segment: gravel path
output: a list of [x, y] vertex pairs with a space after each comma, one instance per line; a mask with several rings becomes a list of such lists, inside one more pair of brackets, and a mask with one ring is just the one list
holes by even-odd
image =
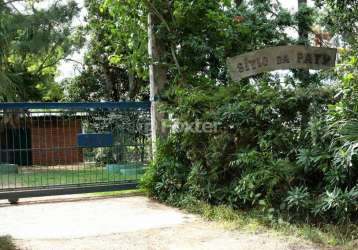
[[12, 235], [16, 240], [16, 244], [23, 250], [107, 250], [129, 249], [147, 250], [168, 249], [175, 250], [179, 249], [194, 250], [209, 249], [222, 250], [308, 250], [319, 249], [294, 239], [274, 236], [267, 234], [253, 234], [226, 230], [215, 223], [205, 221], [197, 216], [185, 213], [179, 210], [159, 204], [141, 196], [120, 198], [92, 199], [73, 198], [69, 200], [32, 200], [26, 200], [17, 206], [10, 206], [4, 203], [0, 203], [0, 235]]

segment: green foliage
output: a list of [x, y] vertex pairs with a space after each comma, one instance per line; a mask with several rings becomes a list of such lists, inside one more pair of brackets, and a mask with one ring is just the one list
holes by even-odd
[[311, 199], [310, 194], [308, 191], [307, 187], [301, 186], [296, 186], [289, 190], [286, 197], [285, 202], [287, 204], [287, 208], [288, 210], [295, 209], [297, 213], [298, 212], [309, 208], [311, 204]]
[[[336, 140], [330, 126], [324, 120], [327, 115], [328, 107], [332, 102], [332, 89], [318, 85], [309, 87], [309, 91], [301, 88], [289, 89], [274, 84], [274, 80], [267, 79], [273, 83], [269, 85], [259, 81], [254, 85], [240, 85], [212, 86], [208, 84], [189, 88], [173, 87], [168, 92], [176, 104], [169, 103], [164, 108], [174, 116], [176, 122], [184, 124], [194, 122], [217, 122], [217, 130], [206, 133], [199, 133], [189, 130], [174, 131], [167, 140], [159, 145], [156, 161], [152, 163], [146, 183], [146, 187], [152, 196], [175, 205], [181, 204], [187, 195], [212, 204], [225, 204], [237, 209], [258, 208], [269, 211], [289, 212], [291, 218], [299, 218], [343, 221], [354, 217], [354, 192], [350, 194], [340, 193], [333, 208], [328, 209], [328, 201], [324, 198], [327, 190], [338, 188], [343, 190], [356, 180], [354, 174], [348, 170], [347, 165], [339, 165], [337, 161], [336, 150], [346, 148], [339, 142], [333, 147], [331, 142]], [[340, 133], [342, 138], [351, 139], [354, 134], [352, 126], [345, 126]], [[347, 200], [353, 198], [352, 203], [346, 204]]]
[[[259, 208], [272, 214], [281, 213], [292, 219], [299, 219], [342, 222], [356, 219], [356, 184], [358, 180], [357, 141], [358, 98], [357, 93], [357, 60], [356, 51], [345, 51], [335, 72], [311, 74], [304, 82], [299, 81], [297, 72], [281, 79], [271, 75], [260, 75], [248, 81], [244, 80], [239, 84], [228, 81], [224, 66], [225, 57], [262, 47], [295, 42], [300, 43], [308, 41], [291, 41], [280, 31], [288, 26], [295, 26], [309, 31], [316, 21], [313, 9], [304, 7], [295, 15], [291, 15], [278, 6], [266, 4], [260, 1], [251, 1], [238, 7], [222, 2], [196, 3], [188, 6], [179, 1], [170, 8], [173, 12], [172, 19], [166, 20], [172, 33], [166, 38], [161, 38], [169, 44], [180, 45], [176, 52], [182, 75], [171, 78], [171, 84], [166, 93], [169, 101], [162, 109], [171, 114], [176, 124], [198, 123], [215, 123], [218, 129], [206, 133], [187, 130], [172, 131], [168, 139], [160, 144], [156, 160], [151, 167], [146, 186], [153, 196], [176, 205], [195, 199], [217, 205], [224, 204], [236, 209]], [[327, 77], [331, 80], [332, 85], [327, 83]], [[173, 63], [168, 56], [168, 64]], [[188, 23], [189, 19], [196, 22]]]
[[[216, 128], [207, 132], [173, 128], [168, 138], [159, 143], [156, 155], [142, 183], [151, 196], [174, 205], [180, 205], [197, 201], [240, 209], [258, 208], [273, 214], [282, 213], [297, 218], [340, 221], [354, 218], [355, 185], [358, 180], [356, 123], [358, 119], [357, 54], [354, 36], [356, 21], [351, 13], [344, 15], [344, 6], [335, 1], [318, 1], [328, 14], [316, 13], [316, 9], [302, 7], [295, 15], [281, 8], [279, 4], [268, 1], [244, 1], [239, 7], [231, 1], [189, 1], [143, 0], [139, 1], [87, 0], [89, 25], [85, 28], [90, 39], [83, 72], [79, 77], [66, 81], [65, 86], [67, 100], [103, 100], [148, 99], [148, 69], [150, 63], [160, 64], [165, 68], [168, 81], [166, 89], [161, 94], [167, 101], [161, 108], [170, 115], [172, 124], [210, 123]], [[351, 46], [340, 56], [340, 62], [335, 71], [310, 73], [303, 81], [299, 71], [292, 70], [293, 74], [282, 77], [270, 74], [263, 74], [236, 83], [230, 82], [225, 65], [227, 57], [265, 47], [310, 42], [291, 38], [284, 32], [288, 27], [313, 33], [311, 28], [321, 20], [324, 30], [343, 31], [342, 27], [354, 24], [345, 35], [341, 32], [342, 39]], [[154, 29], [162, 55], [160, 62], [152, 62], [147, 52], [147, 17], [149, 12], [158, 24]]]
[[[163, 63], [168, 69], [168, 77], [171, 83], [189, 86], [200, 84], [209, 81], [213, 83], [228, 84], [228, 79], [225, 65], [226, 57], [235, 55], [242, 52], [268, 46], [287, 44], [293, 41], [282, 31], [297, 22], [289, 13], [276, 4], [272, 7], [269, 3], [251, 1], [238, 8], [229, 1], [167, 1], [127, 1], [101, 0], [87, 0], [86, 5], [89, 13], [88, 17], [89, 23], [86, 29], [90, 38], [89, 49], [85, 57], [86, 61], [81, 76], [74, 80], [65, 83], [69, 100], [84, 100], [111, 99], [115, 100], [134, 99], [148, 99], [148, 72], [150, 59], [147, 50], [148, 41], [147, 34], [147, 13], [152, 12], [161, 21], [156, 31], [157, 39], [163, 44]], [[238, 17], [242, 17], [244, 21], [240, 23]]]
[[151, 165], [144, 175], [142, 182], [142, 187], [148, 191], [150, 196], [156, 197], [161, 200], [165, 200], [169, 202], [174, 202], [177, 195], [185, 189], [184, 184], [190, 170], [187, 166], [189, 163], [186, 158], [185, 154], [186, 153], [176, 146], [176, 141], [174, 139], [158, 144], [158, 151], [156, 159]]
[[20, 1], [27, 10], [22, 13], [12, 6], [11, 1], [5, 1], [1, 0], [0, 6], [0, 101], [21, 101], [58, 100], [62, 98], [62, 89], [55, 82], [56, 67], [59, 63], [64, 58], [75, 49], [75, 45], [80, 43], [80, 39], [71, 35], [72, 30], [71, 24], [73, 18], [79, 11], [75, 2], [70, 2], [65, 5], [54, 4], [47, 9], [39, 9], [35, 7], [35, 2], [31, 1]]
[[320, 7], [325, 7], [325, 13], [322, 19], [324, 26], [330, 30], [335, 34], [339, 34], [343, 36], [344, 40], [352, 46], [356, 47], [358, 40], [357, 41], [358, 27], [357, 23], [358, 7], [357, 0], [315, 0], [316, 4]]
[[344, 190], [336, 188], [331, 191], [327, 191], [321, 195], [320, 200], [317, 205], [312, 211], [316, 214], [321, 214], [329, 212], [333, 215], [335, 219], [339, 221], [344, 222], [352, 218], [356, 218], [358, 207], [358, 186], [356, 186], [350, 190], [346, 189]]
[[115, 101], [124, 100], [148, 99], [148, 74], [147, 33], [146, 16], [147, 12], [141, 1], [123, 1], [101, 0], [86, 0], [86, 7], [88, 11], [87, 19], [88, 23], [82, 32], [89, 38], [88, 47], [85, 56], [84, 64], [81, 68], [81, 74], [74, 78], [65, 80], [63, 84], [66, 90], [66, 100], [75, 101], [90, 101], [111, 100]]
[[65, 95], [64, 99], [67, 101], [98, 101], [103, 100], [103, 97], [106, 96], [106, 92], [101, 81], [102, 77], [99, 72], [94, 70], [90, 69], [87, 71], [83, 71], [80, 75], [73, 78], [64, 80], [63, 83], [65, 90]]
[[0, 236], [0, 250], [15, 250], [19, 249], [14, 245], [12, 238], [8, 236]]

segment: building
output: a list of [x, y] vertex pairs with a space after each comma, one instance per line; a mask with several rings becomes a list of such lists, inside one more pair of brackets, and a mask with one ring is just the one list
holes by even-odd
[[82, 126], [80, 117], [76, 117], [66, 118], [54, 115], [49, 115], [39, 114], [23, 120], [17, 119], [17, 122], [6, 122], [1, 123], [0, 134], [0, 163], [9, 163], [24, 166], [44, 166], [73, 165], [83, 162], [83, 156], [82, 149], [77, 146], [77, 136], [82, 130]]

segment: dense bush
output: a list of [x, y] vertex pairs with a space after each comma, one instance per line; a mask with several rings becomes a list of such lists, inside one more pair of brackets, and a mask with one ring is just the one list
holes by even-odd
[[207, 122], [217, 122], [218, 129], [211, 132], [201, 133], [189, 130], [172, 131], [167, 140], [160, 142], [157, 156], [144, 180], [144, 185], [152, 196], [175, 205], [190, 197], [214, 204], [227, 204], [234, 208], [245, 209], [255, 207], [287, 214], [291, 218], [309, 219], [313, 221], [329, 220], [342, 222], [355, 219], [358, 208], [357, 161], [357, 123], [347, 116], [347, 122], [342, 123], [341, 114], [337, 115], [337, 107], [344, 105], [345, 98], [335, 99], [337, 88], [316, 84], [306, 88], [285, 88], [271, 80], [271, 84], [259, 83], [255, 85], [201, 86], [186, 88], [175, 87], [168, 92], [177, 104], [168, 104], [163, 108], [174, 116], [176, 123]]
[[18, 249], [13, 242], [13, 239], [11, 237], [7, 236], [0, 236], [0, 250], [16, 250]]
[[[69, 88], [76, 99], [102, 99], [107, 85], [112, 87], [106, 98], [115, 92], [113, 99], [141, 99], [148, 96], [148, 88], [144, 87], [148, 79], [148, 67], [151, 61], [147, 56], [147, 14], [151, 13], [156, 24], [154, 29], [161, 56], [155, 64], [161, 65], [168, 82], [165, 92], [159, 93], [160, 100], [167, 100], [162, 109], [169, 114], [173, 127], [169, 137], [159, 143], [155, 159], [143, 180], [143, 185], [154, 198], [176, 205], [195, 201], [226, 205], [236, 209], [260, 208], [271, 213], [281, 212], [290, 218], [299, 219], [345, 221], [355, 219], [357, 210], [357, 183], [358, 177], [357, 140], [358, 101], [356, 37], [356, 11], [352, 0], [343, 5], [337, 3], [341, 1], [315, 1], [318, 5], [315, 9], [304, 6], [295, 15], [280, 7], [277, 2], [256, 0], [236, 1], [179, 0], [175, 1], [107, 1], [89, 1], [90, 19], [89, 29], [96, 35], [92, 39], [88, 62], [89, 66], [78, 82], [74, 81]], [[285, 30], [306, 30], [311, 36], [317, 36], [314, 26], [319, 26], [323, 31], [342, 32], [339, 39], [349, 44], [349, 49], [342, 52], [337, 70], [308, 73], [293, 69], [289, 74], [281, 75], [261, 74], [233, 84], [227, 74], [226, 58], [261, 48], [281, 45], [309, 43], [303, 35], [299, 40], [289, 36]], [[217, 128], [205, 133], [182, 128], [182, 124], [214, 124]], [[350, 14], [346, 16], [346, 6], [352, 7]], [[320, 5], [325, 8], [324, 13], [318, 11]]]
[[[191, 5], [177, 4], [171, 6], [173, 13], [167, 24], [173, 29], [169, 42], [174, 43], [181, 72], [176, 74], [173, 66], [168, 74], [170, 83], [166, 93], [167, 100], [162, 109], [169, 114], [174, 124], [211, 123], [217, 126], [216, 130], [200, 132], [189, 129], [173, 129], [167, 139], [159, 143], [156, 157], [143, 181], [143, 185], [152, 196], [175, 205], [197, 200], [216, 205], [224, 204], [236, 209], [260, 208], [271, 213], [280, 213], [292, 219], [303, 219], [315, 222], [327, 221], [344, 222], [357, 219], [358, 159], [358, 64], [356, 44], [343, 33], [341, 39], [350, 44], [346, 50], [342, 49], [338, 65], [335, 70], [304, 75], [296, 69], [283, 77], [267, 74], [263, 74], [233, 84], [228, 78], [224, 66], [226, 57], [264, 47], [304, 42], [291, 40], [282, 31], [287, 27], [304, 27], [308, 29], [321, 20], [321, 26], [336, 32], [339, 24], [333, 22], [325, 23], [331, 15], [313, 14], [313, 10], [305, 6], [295, 16], [275, 5], [254, 0], [236, 7], [226, 1], [210, 1], [210, 6], [204, 1], [197, 1]], [[329, 14], [345, 13], [344, 8], [334, 8], [334, 1], [328, 1], [327, 10]], [[352, 16], [341, 16], [347, 22]], [[183, 20], [195, 20], [189, 24]], [[169, 65], [175, 65], [169, 59]]]

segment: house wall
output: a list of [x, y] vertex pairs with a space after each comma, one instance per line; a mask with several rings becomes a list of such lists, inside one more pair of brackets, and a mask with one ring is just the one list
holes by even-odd
[[74, 165], [83, 162], [83, 156], [82, 149], [77, 148], [77, 134], [81, 132], [81, 121], [78, 119], [68, 119], [70, 120], [48, 117], [43, 117], [33, 120], [31, 127], [32, 157], [32, 161], [33, 165], [53, 166], [62, 165]]

